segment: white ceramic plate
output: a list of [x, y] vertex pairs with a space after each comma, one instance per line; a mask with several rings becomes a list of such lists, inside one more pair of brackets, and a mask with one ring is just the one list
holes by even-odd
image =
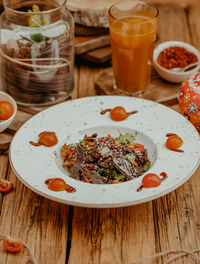
[[[15, 135], [10, 147], [10, 160], [13, 170], [21, 181], [29, 188], [39, 194], [50, 199], [63, 203], [77, 206], [90, 207], [119, 207], [137, 204], [152, 200], [162, 196], [174, 190], [181, 185], [193, 175], [199, 164], [200, 156], [200, 139], [197, 131], [188, 120], [181, 115], [167, 107], [154, 102], [130, 97], [114, 96], [97, 96], [68, 101], [49, 108], [33, 117], [24, 124]], [[140, 192], [135, 191], [141, 185], [142, 177], [120, 184], [101, 185], [84, 183], [70, 178], [62, 167], [61, 163], [60, 150], [61, 146], [65, 143], [74, 143], [79, 141], [85, 134], [89, 135], [95, 132], [100, 136], [104, 136], [109, 133], [113, 136], [119, 135], [119, 130], [121, 133], [128, 132], [134, 134], [138, 143], [144, 144], [148, 151], [152, 166], [149, 171], [158, 175], [162, 172], [167, 172], [168, 178], [159, 187], [144, 189]], [[138, 110], [137, 114], [130, 116], [127, 120], [120, 122], [115, 122], [111, 120], [108, 113], [104, 115], [100, 115], [100, 111], [107, 108], [112, 108], [119, 105], [123, 106], [128, 111]], [[44, 182], [46, 178], [57, 177], [63, 178], [69, 184], [76, 188], [77, 191], [73, 193], [61, 192], [54, 192], [48, 189]], [[44, 146], [36, 147], [29, 144], [29, 140], [38, 141], [38, 134], [43, 131], [54, 131], [58, 138], [59, 143], [55, 146], [50, 148]], [[184, 153], [173, 152], [165, 148], [166, 133], [176, 133], [183, 139], [184, 143], [182, 147]]]

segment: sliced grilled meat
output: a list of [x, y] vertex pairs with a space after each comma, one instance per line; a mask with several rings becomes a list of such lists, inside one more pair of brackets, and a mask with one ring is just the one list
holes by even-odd
[[135, 167], [127, 160], [123, 158], [119, 157], [114, 157], [113, 155], [112, 159], [114, 166], [125, 176], [127, 180], [131, 180], [137, 177], [137, 173]]
[[80, 167], [80, 171], [82, 171], [88, 178], [89, 179], [90, 179], [92, 183], [97, 184], [104, 184], [102, 177], [97, 173], [94, 171], [89, 170], [84, 164], [80, 164], [79, 169]]
[[104, 158], [100, 158], [97, 163], [100, 167], [103, 167], [107, 169], [114, 169], [113, 163], [112, 162], [112, 158], [110, 157], [106, 157]]
[[75, 163], [74, 165], [70, 170], [70, 176], [75, 179], [78, 180], [80, 179], [80, 172], [79, 174], [80, 168], [80, 163]]
[[145, 149], [144, 153], [138, 151], [136, 157], [136, 162], [139, 164], [137, 165], [142, 165], [142, 166], [148, 161], [147, 150]]
[[82, 146], [78, 145], [80, 146], [77, 146], [77, 155], [76, 162], [73, 166], [70, 172], [71, 177], [77, 180], [79, 180], [80, 172], [79, 174], [80, 170], [80, 165], [86, 158], [86, 154], [85, 150]]

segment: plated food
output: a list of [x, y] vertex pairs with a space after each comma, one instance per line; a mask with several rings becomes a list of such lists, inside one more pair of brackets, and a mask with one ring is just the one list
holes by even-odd
[[68, 170], [71, 178], [89, 183], [102, 184], [120, 183], [128, 181], [138, 177], [150, 169], [151, 163], [148, 158], [147, 149], [142, 145], [135, 142], [135, 137], [128, 133], [123, 135], [121, 134], [115, 138], [110, 135], [103, 137], [98, 137], [97, 133], [90, 136], [85, 136], [80, 142], [73, 144], [64, 144], [61, 149], [61, 152], [63, 161], [62, 166]]
[[[200, 145], [199, 134], [193, 125], [183, 116], [169, 108], [151, 101], [131, 97], [115, 96], [96, 96], [69, 101], [49, 108], [39, 113], [27, 121], [16, 133], [10, 147], [10, 163], [17, 176], [27, 187], [41, 195], [58, 202], [85, 207], [119, 207], [142, 203], [165, 195], [180, 186], [192, 176], [199, 164], [200, 156]], [[122, 106], [129, 112], [135, 109], [139, 112], [120, 122], [113, 122], [108, 114], [101, 116], [100, 111], [109, 108], [113, 109], [117, 106]], [[77, 148], [85, 146], [88, 150], [87, 157], [90, 158], [94, 153], [98, 145], [101, 156], [110, 152], [109, 157], [114, 157], [114, 162], [109, 163], [108, 159], [104, 165], [98, 153], [95, 159], [77, 164]], [[44, 131], [53, 131], [57, 137], [58, 143], [49, 148], [44, 145], [37, 147], [30, 144], [31, 140], [37, 142], [39, 134]], [[174, 142], [172, 147], [178, 150], [183, 149], [182, 153], [166, 148], [166, 140], [173, 136], [165, 137], [169, 133], [178, 135], [184, 142], [180, 147], [181, 140], [175, 147]], [[124, 167], [120, 167], [116, 161], [113, 153], [115, 146], [117, 153], [123, 150], [119, 157], [133, 171], [131, 175], [124, 172]], [[104, 184], [86, 183], [93, 178], [88, 176], [87, 172], [104, 173], [98, 177]], [[69, 171], [77, 168], [79, 171], [77, 179], [72, 178]], [[120, 137], [129, 139], [129, 142], [125, 141], [124, 145], [116, 141]], [[150, 169], [144, 171], [149, 159], [151, 163]], [[141, 192], [136, 190], [144, 183], [144, 187]], [[64, 165], [61, 150], [66, 158]], [[87, 179], [80, 172], [80, 167]], [[120, 184], [111, 184], [116, 182]]]

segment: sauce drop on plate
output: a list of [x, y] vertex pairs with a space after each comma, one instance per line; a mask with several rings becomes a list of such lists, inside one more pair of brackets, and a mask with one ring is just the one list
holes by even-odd
[[43, 131], [45, 132], [41, 132], [38, 136], [39, 137], [38, 142], [36, 142], [30, 141], [29, 143], [34, 146], [39, 146], [43, 145], [47, 147], [51, 147], [57, 144], [58, 142], [57, 136], [56, 136], [55, 132]]
[[103, 115], [108, 112], [110, 112], [110, 118], [114, 121], [122, 121], [126, 119], [131, 115], [136, 114], [138, 111], [135, 110], [127, 113], [123, 106], [118, 106], [116, 107], [112, 108], [114, 109], [109, 108], [101, 111], [100, 114]]
[[166, 136], [167, 137], [166, 144], [165, 143], [166, 148], [172, 151], [179, 152], [184, 152], [184, 150], [178, 149], [183, 145], [183, 141], [182, 138], [180, 138], [177, 134], [173, 133], [167, 133]]
[[76, 192], [76, 189], [73, 187], [67, 184], [63, 179], [59, 178], [50, 178], [46, 179], [44, 183], [47, 184], [47, 185], [50, 190], [58, 192], [58, 191], [62, 191], [66, 190], [64, 191], [71, 193]]
[[[161, 171], [160, 176], [162, 176], [162, 178], [160, 178], [161, 182], [162, 182], [167, 179], [168, 175], [167, 177], [167, 173], [163, 172], [162, 173]], [[143, 187], [144, 188], [146, 187], [142, 184], [136, 191], [138, 192], [142, 191]], [[157, 187], [159, 186], [154, 186]], [[152, 185], [152, 187], [153, 187], [153, 186]]]

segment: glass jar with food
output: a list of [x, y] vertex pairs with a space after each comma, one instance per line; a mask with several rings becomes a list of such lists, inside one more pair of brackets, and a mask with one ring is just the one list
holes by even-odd
[[33, 106], [42, 106], [54, 104], [63, 100], [69, 97], [73, 89], [74, 81], [73, 73], [74, 61], [74, 24], [72, 16], [65, 8], [66, 0], [61, 1], [51, 0], [44, 1], [10, 0], [4, 0], [4, 11], [1, 16], [0, 20], [1, 30], [1, 64], [2, 86], [3, 90], [15, 98], [18, 104]]

